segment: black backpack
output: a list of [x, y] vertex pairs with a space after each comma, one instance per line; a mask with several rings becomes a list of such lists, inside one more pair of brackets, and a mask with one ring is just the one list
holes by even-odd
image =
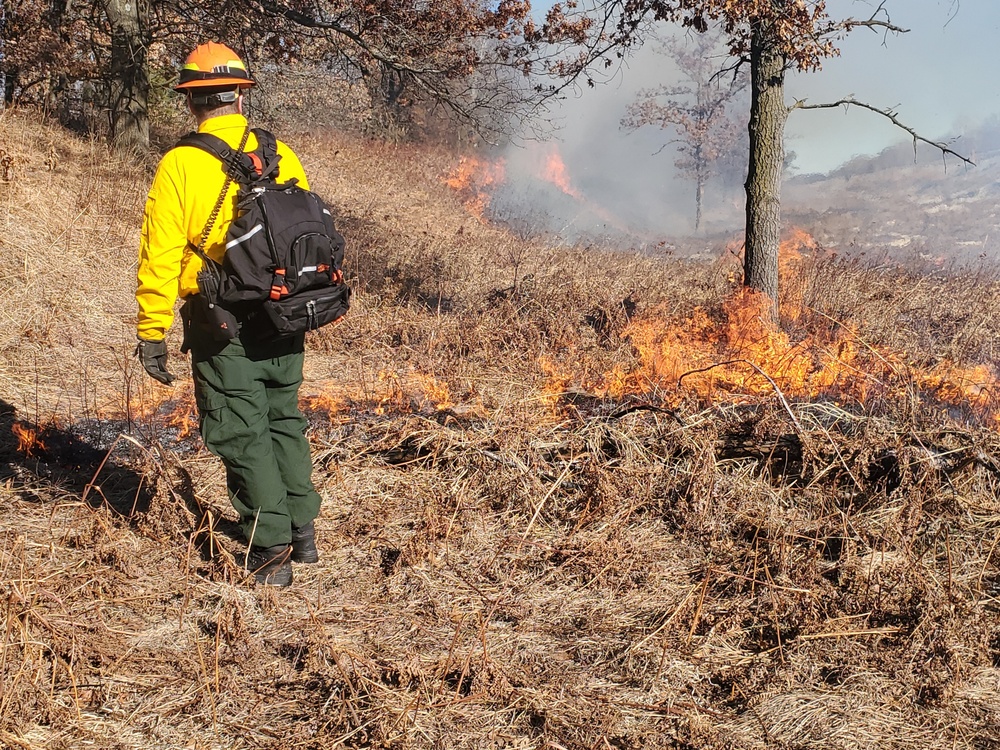
[[[350, 290], [342, 274], [345, 240], [335, 227], [331, 211], [318, 195], [299, 186], [295, 179], [280, 184], [276, 138], [267, 130], [253, 129], [259, 145], [252, 153], [233, 148], [221, 139], [206, 133], [189, 133], [176, 146], [195, 146], [217, 157], [228, 176], [240, 185], [236, 215], [226, 234], [226, 252], [221, 265], [204, 255], [203, 247], [192, 248], [202, 257], [207, 270], [199, 275], [199, 289], [209, 305], [244, 312], [262, 308], [272, 334], [284, 336], [312, 330], [342, 318], [349, 309]], [[217, 208], [203, 234], [202, 246], [217, 213]]]

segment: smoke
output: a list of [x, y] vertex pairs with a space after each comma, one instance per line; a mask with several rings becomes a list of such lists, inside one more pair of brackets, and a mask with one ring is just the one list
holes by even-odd
[[[629, 56], [607, 82], [572, 92], [548, 112], [553, 137], [549, 143], [526, 142], [509, 146], [500, 154], [506, 162], [507, 181], [495, 191], [489, 210], [496, 218], [517, 223], [527, 231], [548, 231], [570, 241], [605, 236], [643, 245], [694, 234], [695, 185], [679, 174], [674, 164], [677, 157], [673, 133], [650, 125], [629, 133], [619, 127], [623, 115], [642, 89], [681, 81], [675, 63], [650, 43]], [[787, 101], [804, 98], [815, 104], [851, 95], [877, 106], [897, 108], [901, 119], [931, 138], [944, 138], [958, 122], [975, 123], [1000, 113], [1000, 103], [987, 54], [1000, 20], [1000, 6], [966, 3], [957, 7], [949, 0], [932, 3], [889, 1], [893, 22], [912, 30], [907, 34], [885, 36], [860, 29], [841, 42], [842, 56], [828, 60], [819, 73], [789, 75]], [[786, 149], [796, 155], [790, 173], [828, 173], [857, 155], [871, 155], [909, 138], [884, 118], [855, 109], [848, 111], [828, 110], [793, 113], [786, 130]], [[707, 189], [703, 233], [711, 238], [741, 231], [743, 220], [742, 175], [731, 173], [725, 180], [717, 179]], [[848, 0], [831, 0], [828, 4], [833, 17], [868, 17], [878, 5]], [[565, 178], [576, 196], [545, 179], [542, 166], [554, 150], [563, 160]], [[684, 32], [665, 26], [661, 35], [669, 44], [692, 44]]]
[[[682, 80], [674, 62], [649, 45], [630, 57], [607, 83], [571, 92], [549, 111], [550, 141], [529, 141], [510, 145], [500, 153], [506, 167], [506, 183], [495, 191], [489, 209], [494, 218], [521, 225], [524, 229], [553, 233], [570, 242], [603, 237], [645, 245], [693, 232], [695, 211], [695, 184], [677, 172], [676, 132], [649, 125], [628, 133], [621, 126], [621, 121], [641, 90]], [[713, 230], [729, 231], [736, 227], [739, 219], [731, 210], [733, 192], [741, 188], [739, 178], [727, 187], [717, 182], [710, 187], [706, 202], [728, 217], [722, 222], [716, 221]], [[684, 43], [684, 36], [678, 35], [676, 43]]]

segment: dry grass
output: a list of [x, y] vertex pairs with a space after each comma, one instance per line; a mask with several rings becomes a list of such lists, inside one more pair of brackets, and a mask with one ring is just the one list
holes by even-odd
[[[912, 390], [877, 403], [720, 395], [714, 402], [655, 391], [614, 401], [587, 386], [614, 365], [635, 366], [639, 358], [626, 334], [629, 317], [649, 312], [680, 321], [701, 306], [714, 321], [731, 286], [727, 265], [697, 265], [603, 249], [555, 248], [479, 224], [438, 181], [451, 164], [443, 151], [371, 144], [349, 136], [302, 134], [295, 143], [315, 183], [339, 208], [358, 296], [349, 320], [312, 338], [304, 397], [323, 508], [319, 521], [321, 564], [296, 567], [293, 588], [279, 592], [253, 586], [239, 572], [241, 550], [218, 463], [167, 419], [188, 391], [152, 386], [130, 361], [134, 251], [147, 172], [20, 113], [5, 113], [2, 146], [24, 158], [18, 181], [0, 187], [8, 296], [2, 336], [0, 447], [4, 454], [0, 559], [4, 621], [0, 745], [16, 748], [331, 748], [1000, 748], [1000, 561], [1000, 435]], [[849, 323], [867, 345], [904, 350], [915, 368], [947, 357], [962, 365], [995, 364], [996, 280], [982, 277], [935, 277], [815, 260], [785, 286], [809, 313], [785, 323], [794, 339]], [[11, 433], [15, 418], [45, 428], [27, 454]], [[51, 138], [62, 155], [55, 173], [41, 165]]]

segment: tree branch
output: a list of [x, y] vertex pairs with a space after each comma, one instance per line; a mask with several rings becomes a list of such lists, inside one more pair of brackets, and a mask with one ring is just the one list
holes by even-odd
[[398, 71], [409, 73], [415, 76], [430, 75], [445, 75], [447, 71], [434, 68], [423, 68], [414, 66], [393, 55], [387, 53], [371, 44], [357, 32], [335, 20], [324, 20], [294, 9], [274, 0], [257, 0], [257, 4], [267, 13], [282, 17], [298, 25], [309, 28], [335, 32], [349, 39], [371, 57]]
[[[851, 18], [847, 19], [839, 25], [848, 33], [859, 27], [865, 27], [874, 31], [883, 30], [883, 39], [882, 44], [886, 47], [886, 40], [889, 33], [897, 34], [909, 33], [909, 29], [903, 28], [892, 23], [888, 13], [885, 9], [885, 0], [882, 0], [879, 5], [867, 20], [860, 20]], [[885, 20], [878, 19], [878, 15], [885, 15]]]
[[848, 31], [855, 29], [853, 28], [864, 27], [874, 29], [879, 29], [898, 34], [907, 33], [911, 30], [895, 25], [888, 21], [882, 21], [873, 18], [866, 20], [849, 19], [843, 22], [843, 27]]
[[846, 109], [853, 105], [873, 112], [886, 118], [896, 126], [909, 134], [913, 138], [915, 155], [918, 142], [923, 142], [941, 151], [943, 157], [951, 155], [972, 166], [977, 166], [971, 159], [957, 152], [944, 143], [933, 141], [921, 135], [914, 129], [901, 122], [893, 110], [880, 108], [857, 100], [852, 97], [848, 97], [834, 102], [819, 104], [806, 104], [805, 100], [797, 100], [788, 111], [799, 109], [808, 110], [837, 108], [842, 106]]

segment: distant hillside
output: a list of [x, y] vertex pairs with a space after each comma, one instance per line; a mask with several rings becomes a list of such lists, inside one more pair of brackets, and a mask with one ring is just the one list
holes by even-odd
[[951, 146], [976, 162], [972, 168], [951, 157], [943, 161], [940, 152], [922, 143], [915, 152], [910, 143], [892, 147], [873, 157], [858, 157], [827, 175], [805, 174], [787, 180], [783, 190], [783, 211], [786, 222], [805, 226], [822, 242], [847, 253], [943, 266], [962, 265], [1000, 258], [1000, 235], [996, 232], [998, 203], [1000, 196], [1000, 124], [990, 123], [956, 140]]

